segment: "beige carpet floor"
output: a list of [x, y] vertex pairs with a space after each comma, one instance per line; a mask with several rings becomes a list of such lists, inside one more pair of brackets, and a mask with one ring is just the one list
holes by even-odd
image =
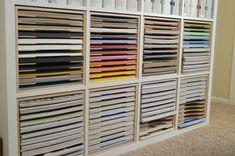
[[210, 125], [178, 136], [158, 143], [150, 145], [135, 151], [133, 151], [123, 155], [124, 156], [235, 156], [235, 106], [226, 105], [218, 104], [212, 104], [211, 117]]

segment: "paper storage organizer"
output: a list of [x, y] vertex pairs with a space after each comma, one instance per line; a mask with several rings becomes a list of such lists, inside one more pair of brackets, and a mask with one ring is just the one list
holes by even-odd
[[155, 135], [159, 135], [170, 131], [173, 131], [175, 127], [176, 108], [177, 86], [177, 80], [175, 79], [173, 80], [168, 80], [156, 82], [147, 83], [143, 83], [141, 88], [141, 92], [140, 115], [140, 139], [143, 139], [150, 138]]
[[120, 80], [131, 79], [136, 78], [137, 74], [137, 59], [139, 50], [138, 41], [138, 36], [139, 28], [138, 30], [139, 21], [139, 17], [131, 17], [116, 15], [106, 15], [92, 13], [91, 16], [91, 30], [90, 28], [91, 33], [90, 38], [91, 38], [90, 43], [90, 78], [91, 82], [102, 82]]
[[59, 94], [37, 97], [22, 99], [19, 100], [19, 117], [20, 151], [22, 156], [43, 155], [74, 155], [78, 156], [84, 154], [84, 92], [73, 92], [69, 93]]
[[18, 84], [20, 90], [45, 87], [45, 86], [66, 84], [71, 83], [83, 83], [84, 79], [84, 29], [84, 13], [81, 12], [60, 10], [29, 8], [17, 7], [17, 27], [18, 41], [17, 39], [18, 47]]
[[145, 17], [144, 34], [144, 39], [143, 62], [143, 76], [151, 76], [165, 74], [169, 74], [176, 73], [178, 69], [178, 57], [180, 46], [180, 21], [177, 19], [154, 18], [152, 17]]
[[[4, 154], [10, 156], [64, 155], [69, 156], [77, 155], [92, 156], [102, 156], [119, 155], [138, 148], [209, 124], [209, 118], [213, 69], [213, 61], [215, 42], [217, 0], [210, 4], [207, 0], [202, 4], [208, 8], [212, 7], [211, 12], [201, 12], [193, 8], [186, 8], [185, 4], [192, 1], [184, 0], [138, 0], [52, 0], [48, 1], [40, 0], [35, 1], [23, 0], [10, 1], [4, 0], [0, 2], [0, 7], [6, 6], [0, 10], [0, 31], [1, 35], [0, 44], [0, 60], [1, 77], [0, 98], [2, 106], [0, 112], [0, 135], [5, 143]], [[163, 7], [157, 3], [170, 6]], [[191, 17], [192, 12], [198, 16]], [[186, 14], [190, 10], [190, 15]]]
[[184, 21], [184, 32], [183, 53], [183, 58], [182, 62], [183, 62], [182, 68], [182, 72], [185, 73], [194, 72], [209, 71], [210, 65], [210, 57], [211, 53], [210, 52], [211, 46], [210, 48], [211, 41], [210, 43], [211, 35], [211, 23], [209, 22], [202, 22], [188, 21]]
[[197, 76], [199, 77], [194, 77], [184, 78], [181, 80], [180, 91], [179, 115], [178, 126], [179, 128], [183, 128], [206, 121], [206, 116], [207, 110], [206, 112], [207, 106], [206, 102], [207, 96], [207, 95], [208, 76]]
[[136, 85], [126, 86], [114, 87], [91, 90], [89, 94], [89, 104], [90, 102], [89, 109], [89, 152], [93, 153], [108, 149], [108, 148], [118, 146], [123, 144], [130, 143], [134, 142], [135, 124], [135, 113], [137, 102], [137, 94]]

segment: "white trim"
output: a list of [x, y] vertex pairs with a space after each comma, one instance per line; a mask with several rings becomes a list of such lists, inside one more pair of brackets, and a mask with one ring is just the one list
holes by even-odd
[[229, 100], [230, 104], [231, 104], [235, 105], [235, 96], [234, 98], [235, 92], [235, 32], [234, 34], [234, 40], [233, 44], [234, 42], [233, 49], [233, 58], [232, 65], [231, 76], [230, 91], [230, 96]]
[[230, 104], [229, 99], [224, 98], [220, 97], [214, 97], [213, 95], [212, 99], [212, 103], [216, 103], [225, 104]]

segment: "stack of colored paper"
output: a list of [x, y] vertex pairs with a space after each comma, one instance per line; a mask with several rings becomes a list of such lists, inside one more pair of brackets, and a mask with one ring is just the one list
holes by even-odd
[[178, 61], [177, 60], [179, 50], [180, 38], [180, 33], [179, 20], [177, 19], [152, 18], [145, 18], [145, 24], [144, 45], [143, 67], [143, 75], [146, 76], [150, 76], [162, 74], [167, 74], [176, 73]]
[[208, 71], [210, 66], [210, 47], [211, 27], [211, 23], [207, 22], [206, 22], [185, 21], [184, 26], [184, 35], [183, 56], [183, 61], [182, 72], [184, 73], [195, 72]]
[[140, 116], [141, 116], [140, 122], [141, 120], [140, 129], [140, 138], [143, 139], [150, 137], [153, 135], [158, 135], [167, 132], [172, 131], [174, 126], [174, 118], [176, 111], [176, 91], [177, 81], [175, 80], [167, 80], [169, 81], [155, 82], [144, 84], [142, 85], [141, 106], [141, 112]]
[[179, 117], [178, 126], [179, 128], [183, 128], [200, 123], [205, 121], [206, 119], [206, 103], [207, 85], [208, 77], [206, 76], [201, 76], [199, 77], [185, 78], [181, 80], [180, 95], [180, 100]]
[[93, 153], [96, 152], [121, 145], [126, 143], [133, 142], [134, 138], [134, 124], [135, 118], [136, 96], [136, 86], [127, 86], [125, 87], [118, 87], [102, 89], [90, 91], [90, 95], [89, 124], [89, 152]]
[[138, 45], [137, 41], [138, 35], [138, 18], [132, 17], [125, 17], [113, 15], [105, 15], [93, 14], [91, 17], [91, 29], [90, 62], [90, 78], [91, 82], [103, 82], [127, 79], [136, 77], [137, 65], [137, 57]]
[[83, 83], [83, 55], [84, 25], [84, 16], [81, 12], [65, 11], [63, 12], [54, 10], [42, 11], [31, 9], [19, 9], [18, 12], [18, 54], [19, 68], [18, 66], [19, 74], [19, 88], [24, 89], [39, 88], [45, 86], [73, 83]]
[[20, 143], [21, 156], [51, 155], [77, 155], [75, 156], [83, 155], [84, 149], [84, 96], [83, 92], [79, 92], [75, 93], [71, 93], [46, 96], [45, 97], [28, 99], [22, 100], [19, 103], [19, 111]]

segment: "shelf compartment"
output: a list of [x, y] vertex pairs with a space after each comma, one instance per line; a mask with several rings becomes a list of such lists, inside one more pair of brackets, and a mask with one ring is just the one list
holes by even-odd
[[175, 122], [175, 116], [170, 116], [168, 117], [156, 120], [151, 121], [146, 123], [141, 124], [140, 127], [140, 139], [143, 140], [151, 138], [155, 136], [160, 135], [171, 132], [175, 130], [174, 128]]
[[136, 99], [136, 85], [131, 86], [115, 87], [92, 90], [90, 91], [89, 122], [89, 152], [94, 153], [116, 147], [123, 144], [130, 143], [134, 142], [134, 130]]
[[142, 84], [141, 96], [140, 117], [140, 138], [143, 139], [153, 135], [159, 135], [165, 132], [166, 132], [174, 130], [174, 126], [176, 111], [176, 98], [177, 90], [176, 92], [177, 84], [177, 80], [173, 79], [172, 80], [168, 80], [155, 82], [147, 83]]
[[186, 20], [185, 22], [184, 20], [184, 39], [183, 48], [182, 73], [186, 73], [199, 72], [209, 71], [210, 67], [211, 51], [210, 42], [211, 38], [212, 24], [211, 22], [202, 22], [190, 21]]
[[18, 46], [18, 84], [19, 90], [34, 89], [65, 84], [75, 83], [82, 84], [84, 75], [84, 30], [84, 13], [80, 12], [63, 10], [30, 8], [26, 7], [17, 7], [17, 26], [18, 38], [17, 42]]
[[177, 72], [178, 66], [178, 57], [180, 42], [180, 20], [176, 19], [157, 18], [149, 17], [145, 17], [145, 24], [144, 41], [143, 64], [143, 77], [150, 76], [166, 74], [172, 74]]
[[50, 155], [83, 155], [84, 151], [84, 94], [83, 90], [78, 92], [75, 92], [59, 94], [22, 99], [19, 100], [19, 121], [20, 151], [22, 156]]
[[96, 83], [113, 81], [118, 80], [132, 79], [136, 78], [137, 73], [137, 69], [138, 45], [138, 32], [139, 18], [134, 16], [124, 16], [108, 14], [94, 14], [94, 12], [91, 16], [91, 26], [90, 64], [90, 79], [92, 83]]
[[181, 128], [185, 128], [196, 124], [201, 123], [206, 121], [206, 112], [207, 108], [206, 104], [207, 98], [208, 78], [208, 76], [201, 76], [199, 77], [193, 77], [185, 78], [181, 80], [180, 93], [180, 99], [179, 114], [178, 127]]

